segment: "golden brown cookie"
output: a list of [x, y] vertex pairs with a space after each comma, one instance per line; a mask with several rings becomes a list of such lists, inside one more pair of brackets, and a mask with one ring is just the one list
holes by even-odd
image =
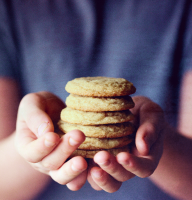
[[135, 93], [136, 89], [133, 84], [125, 79], [121, 78], [98, 77], [97, 77], [81, 77], [83, 78], [79, 78], [73, 79], [74, 80], [68, 82], [65, 88], [68, 93], [85, 96], [100, 97], [107, 97], [120, 96], [124, 96], [129, 95]]
[[131, 122], [134, 118], [133, 114], [128, 110], [134, 107], [134, 103], [132, 99], [129, 95], [134, 93], [136, 89], [132, 83], [122, 78], [96, 77], [81, 77], [68, 82], [65, 88], [67, 92], [71, 93], [66, 100], [67, 107], [63, 109], [60, 116], [61, 120], [58, 124], [61, 131], [60, 136], [72, 130], [77, 129], [83, 131], [86, 137], [85, 140], [72, 155], [71, 157], [79, 155], [88, 158], [93, 158], [97, 152], [104, 150], [109, 152], [115, 156], [121, 152], [129, 152], [133, 138], [132, 134], [135, 130]]
[[132, 138], [128, 136], [123, 137], [110, 139], [102, 139], [96, 138], [86, 137], [84, 142], [78, 147], [78, 149], [89, 150], [95, 150], [108, 149], [119, 148], [124, 146], [127, 145], [132, 142]]
[[85, 126], [77, 124], [73, 124], [65, 122], [61, 120], [60, 120], [58, 124], [59, 127], [63, 133], [66, 133], [72, 130], [76, 130], [77, 129], [83, 132], [87, 137], [102, 138], [114, 138], [123, 137], [132, 134], [135, 130], [135, 129], [132, 123], [128, 122], [116, 124], [99, 125]]
[[116, 97], [99, 97], [101, 98], [95, 97], [88, 97], [70, 94], [66, 99], [66, 103], [67, 107], [74, 109], [85, 111], [99, 112], [106, 111], [117, 111], [126, 110], [130, 109], [134, 107], [134, 103], [131, 97], [130, 96]]
[[61, 120], [70, 123], [85, 125], [89, 125], [108, 124], [119, 123], [126, 122], [130, 121], [134, 119], [134, 115], [128, 110], [123, 111], [103, 112], [87, 112], [73, 109], [66, 107], [61, 112]]
[[[77, 151], [76, 149], [70, 157], [79, 156], [81, 156], [85, 158], [93, 158], [95, 154], [99, 152], [100, 151], [102, 150], [81, 150], [77, 149]], [[129, 146], [125, 146], [125, 147], [113, 149], [109, 149], [107, 150], [103, 149], [104, 151], [108, 151], [111, 154], [115, 156], [119, 153], [122, 152], [130, 152], [130, 150]]]

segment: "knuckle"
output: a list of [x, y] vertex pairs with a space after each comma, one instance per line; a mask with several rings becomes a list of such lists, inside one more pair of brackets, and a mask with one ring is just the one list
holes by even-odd
[[108, 181], [103, 179], [103, 180], [99, 182], [99, 186], [103, 188], [104, 188], [108, 185]]
[[140, 177], [142, 178], [146, 178], [150, 176], [154, 173], [154, 168], [149, 168], [143, 173], [142, 173]]
[[35, 170], [41, 171], [39, 170], [41, 170], [41, 166], [40, 168], [39, 163], [33, 163], [35, 164], [31, 164]]
[[34, 169], [39, 171], [40, 172], [45, 174], [49, 174], [49, 170], [45, 169], [41, 164], [40, 162], [36, 163], [33, 164], [33, 162], [31, 165]]
[[75, 178], [77, 175], [74, 175], [76, 174], [70, 171], [71, 170], [67, 170], [65, 171], [61, 171], [63, 172], [58, 174], [60, 175], [56, 177], [56, 181], [60, 184], [63, 185], [65, 185]]
[[69, 148], [66, 148], [66, 146], [63, 146], [61, 149], [61, 155], [63, 155], [67, 156], [67, 157], [71, 155], [73, 151]]
[[46, 163], [42, 162], [43, 167], [47, 169], [48, 170], [56, 170], [60, 167], [56, 164], [54, 164], [50, 162], [44, 162]]
[[55, 181], [61, 185], [66, 185], [67, 184], [66, 180], [65, 180], [61, 178], [57, 178]]
[[26, 95], [21, 99], [20, 106], [19, 108], [21, 109], [25, 109], [25, 107], [28, 103], [28, 102], [32, 101], [30, 100], [33, 99], [36, 95], [37, 97], [37, 95], [33, 93], [30, 93]]
[[152, 175], [154, 171], [153, 170], [149, 170], [147, 171], [139, 177], [143, 178], [146, 178]]
[[52, 179], [58, 183], [58, 184], [62, 185], [66, 185], [67, 183], [63, 176], [62, 175], [58, 176], [56, 176], [56, 177], [51, 175]]
[[24, 155], [24, 159], [28, 162], [31, 163], [35, 163], [39, 162], [39, 159], [35, 158], [30, 155]]
[[27, 102], [31, 100], [32, 99], [41, 100], [42, 99], [40, 95], [36, 93], [28, 93], [30, 94], [26, 94], [21, 101], [22, 102], [26, 103], [24, 102], [27, 101]]
[[70, 182], [65, 185], [72, 191], [77, 191], [81, 189], [82, 188], [82, 184], [74, 183], [75, 182]]
[[37, 149], [37, 150], [30, 151], [32, 150], [28, 149], [30, 150], [27, 149], [23, 155], [24, 159], [29, 162], [32, 163], [36, 163], [41, 161], [43, 156], [43, 151]]
[[113, 168], [109, 169], [110, 174], [116, 174], [118, 172], [118, 168], [117, 170], [114, 166]]
[[37, 102], [42, 105], [45, 105], [46, 103], [46, 101], [43, 97], [36, 93], [30, 93], [26, 95], [25, 95], [22, 99], [20, 103], [19, 110], [22, 110], [27, 108], [28, 107], [34, 103], [32, 102]]
[[75, 151], [76, 147], [74, 147], [70, 146], [68, 142], [67, 143], [67, 139], [64, 140], [66, 140], [64, 145], [61, 145], [60, 151], [61, 153], [61, 155], [66, 155], [64, 156], [68, 157]]
[[121, 178], [119, 181], [123, 183], [124, 182], [134, 177], [135, 175], [130, 172], [129, 172], [122, 177]]

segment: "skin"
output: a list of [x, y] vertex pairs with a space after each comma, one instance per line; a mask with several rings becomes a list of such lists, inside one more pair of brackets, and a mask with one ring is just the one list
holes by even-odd
[[[14, 80], [5, 78], [0, 78], [0, 134], [1, 138], [0, 143], [0, 160], [1, 158], [0, 167], [0, 175], [1, 179], [0, 184], [0, 193], [1, 199], [5, 200], [9, 199], [16, 200], [20, 199], [22, 200], [31, 199], [43, 190], [46, 186], [49, 183], [50, 179], [47, 175], [43, 174], [36, 170], [31, 167], [19, 154], [16, 149], [14, 144], [15, 136], [15, 128], [18, 105], [19, 105], [20, 97], [17, 83]], [[26, 185], [30, 185], [31, 186], [26, 189]]]
[[[135, 124], [139, 127], [136, 136], [136, 144], [132, 154], [126, 153], [119, 153], [116, 158], [104, 151], [100, 152], [95, 155], [94, 159], [87, 162], [80, 156], [67, 160], [68, 156], [84, 141], [85, 137], [83, 133], [77, 130], [68, 132], [61, 140], [54, 131], [53, 124], [58, 120], [60, 111], [64, 106], [63, 102], [53, 95], [47, 92], [41, 92], [27, 95], [21, 100], [18, 111], [16, 134], [12, 133], [14, 127], [10, 130], [6, 132], [7, 120], [3, 117], [7, 109], [3, 109], [6, 104], [12, 106], [8, 107], [9, 116], [16, 116], [16, 112], [19, 101], [19, 91], [14, 81], [6, 79], [0, 79], [0, 97], [4, 97], [0, 107], [5, 112], [1, 112], [0, 116], [4, 129], [0, 129], [2, 138], [0, 142], [0, 156], [2, 161], [0, 165], [1, 170], [0, 173], [1, 178], [0, 187], [0, 191], [2, 199], [30, 199], [36, 196], [49, 183], [50, 177], [60, 184], [67, 185], [70, 190], [79, 190], [84, 184], [87, 179], [93, 188], [97, 190], [104, 190], [110, 193], [117, 191], [123, 182], [135, 176], [143, 177], [150, 177], [158, 186], [177, 198], [186, 199], [190, 199], [192, 195], [191, 189], [192, 185], [192, 175], [191, 171], [192, 163], [192, 148], [191, 140], [184, 137], [185, 133], [189, 135], [192, 130], [189, 128], [185, 130], [186, 125], [182, 121], [185, 114], [182, 110], [187, 110], [186, 106], [191, 106], [191, 102], [186, 100], [185, 95], [191, 91], [192, 85], [184, 79], [185, 90], [182, 90], [180, 120], [181, 121], [179, 130], [184, 130], [181, 136], [178, 131], [173, 129], [165, 122], [161, 108], [150, 100], [144, 97], [135, 97], [134, 99], [136, 106], [132, 111], [136, 116]], [[30, 183], [31, 187], [24, 191], [23, 186]], [[11, 120], [14, 125], [15, 117], [11, 117]], [[6, 177], [8, 168], [10, 176]], [[19, 183], [17, 177], [24, 177], [23, 179], [19, 179]], [[192, 78], [192, 73], [189, 73], [190, 79]], [[15, 97], [17, 101], [14, 100], [10, 97]], [[164, 151], [162, 156], [163, 145], [164, 143]]]
[[134, 97], [133, 99], [136, 104], [135, 108], [131, 110], [136, 117], [136, 120], [140, 115], [140, 121], [135, 120], [134, 124], [140, 125], [138, 130], [136, 134], [136, 146], [134, 149], [132, 154], [123, 152], [118, 154], [116, 158], [108, 153], [103, 151], [96, 154], [94, 158], [94, 162], [98, 165], [90, 169], [88, 179], [90, 183], [94, 189], [98, 190], [102, 189], [108, 192], [114, 192], [118, 190], [123, 182], [135, 176], [138, 176], [144, 178], [149, 176], [153, 173], [157, 166], [161, 156], [163, 147], [163, 132], [162, 128], [164, 123], [163, 113], [159, 106], [152, 102], [148, 99], [144, 97]]
[[177, 130], [174, 129], [167, 124], [166, 127], [166, 136], [164, 140], [164, 152], [160, 162], [155, 172], [151, 177], [152, 181], [153, 181], [161, 188], [174, 197], [180, 199], [184, 200], [188, 200], [192, 199], [192, 170], [191, 172], [192, 166], [192, 125], [191, 121], [192, 111], [192, 71], [190, 71], [184, 75], [182, 84], [180, 100], [179, 115], [179, 121]]
[[[16, 146], [18, 151], [22, 156], [27, 161], [36, 169], [44, 173], [48, 174], [57, 182], [64, 185], [66, 184], [71, 190], [76, 190], [81, 188], [87, 179], [87, 172], [83, 172], [88, 170], [88, 179], [93, 188], [97, 190], [101, 189], [111, 193], [119, 189], [122, 183], [136, 175], [142, 177], [147, 177], [153, 173], [158, 163], [162, 153], [163, 140], [162, 127], [164, 126], [163, 113], [160, 107], [145, 97], [136, 97], [133, 99], [137, 105], [132, 111], [136, 116], [137, 119], [140, 115], [140, 121], [135, 121], [140, 125], [136, 137], [136, 147], [133, 155], [128, 153], [120, 153], [116, 158], [104, 151], [97, 154], [94, 159], [94, 162], [100, 166], [90, 167], [87, 170], [87, 162], [80, 156], [67, 160], [73, 151], [84, 141], [85, 137], [83, 133], [77, 130], [68, 132], [61, 140], [58, 135], [54, 131], [52, 115], [53, 110], [48, 110], [59, 105], [63, 105], [61, 101], [54, 95], [46, 92], [41, 92], [34, 94], [30, 94], [24, 97], [21, 102], [18, 113], [17, 125]], [[149, 150], [152, 143], [154, 145], [153, 149]], [[58, 114], [60, 113], [60, 109], [58, 109]], [[76, 185], [77, 182], [82, 184]]]
[[180, 102], [179, 119], [178, 131], [184, 136], [188, 138], [192, 139], [192, 125], [191, 121], [192, 105], [192, 92], [191, 94], [192, 88], [192, 71], [186, 74], [185, 75], [183, 79], [183, 86], [181, 91], [181, 95]]

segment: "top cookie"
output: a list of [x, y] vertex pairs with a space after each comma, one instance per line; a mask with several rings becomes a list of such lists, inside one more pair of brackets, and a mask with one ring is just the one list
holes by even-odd
[[98, 77], [97, 77], [81, 77], [83, 78], [79, 78], [73, 79], [74, 80], [68, 82], [65, 88], [67, 92], [78, 95], [96, 97], [107, 97], [124, 96], [129, 95], [135, 93], [136, 89], [133, 84], [125, 79], [121, 78]]

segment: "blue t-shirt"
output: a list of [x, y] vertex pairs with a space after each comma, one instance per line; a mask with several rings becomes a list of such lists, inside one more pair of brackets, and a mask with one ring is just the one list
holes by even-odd
[[[136, 95], [143, 95], [148, 97], [160, 105], [166, 112], [167, 117], [172, 124], [176, 125], [178, 98], [179, 90], [182, 76], [192, 65], [192, 4], [190, 0], [169, 0], [165, 1], [153, 0], [143, 0], [139, 1], [131, 0], [48, 0], [0, 0], [0, 76], [11, 77], [19, 81], [23, 95], [32, 92], [36, 92], [42, 90], [47, 90], [54, 93], [64, 100], [68, 94], [65, 90], [65, 84], [70, 80], [77, 77], [90, 76], [98, 76], [121, 77], [125, 78], [133, 83], [137, 89]], [[111, 194], [102, 191], [99, 192], [92, 190], [88, 183], [79, 191], [75, 192], [70, 191], [65, 187], [53, 182], [38, 199], [52, 200], [63, 199], [105, 199], [140, 200], [163, 199], [167, 200], [172, 199], [159, 189], [148, 179], [143, 179], [136, 177], [124, 183], [118, 192]]]

